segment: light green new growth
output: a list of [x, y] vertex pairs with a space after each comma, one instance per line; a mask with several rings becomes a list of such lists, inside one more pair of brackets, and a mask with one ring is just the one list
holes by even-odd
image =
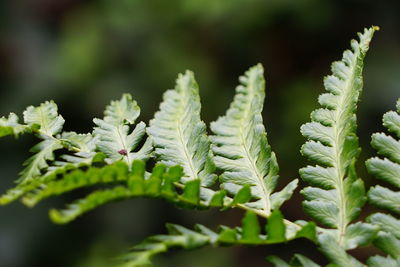
[[252, 198], [256, 200], [245, 204], [246, 206], [257, 211], [267, 217], [270, 215], [272, 210], [279, 209], [283, 202], [290, 198], [294, 190], [297, 186], [297, 180], [293, 181], [289, 184], [280, 192], [273, 193], [277, 182], [279, 169], [274, 152], [272, 152], [267, 140], [267, 135], [262, 120], [262, 112], [265, 95], [265, 84], [262, 67], [260, 64], [249, 69], [240, 79], [241, 84], [236, 89], [236, 95], [225, 116], [221, 117], [215, 122], [211, 123], [211, 129], [214, 134], [211, 138], [213, 144], [212, 148], [215, 155], [214, 160], [217, 168], [223, 171], [220, 177], [222, 187], [230, 193], [235, 194], [243, 185], [251, 185]]
[[203, 186], [206, 187], [212, 185], [215, 181], [216, 176], [214, 173], [215, 167], [212, 161], [212, 157], [210, 149], [210, 142], [206, 132], [206, 126], [200, 117], [201, 106], [198, 86], [195, 80], [194, 75], [190, 70], [183, 74], [179, 74], [176, 83], [175, 89], [169, 90], [165, 92], [159, 111], [155, 114], [154, 119], [150, 121], [150, 127], [146, 130], [152, 139], [155, 150], [156, 159], [168, 166], [179, 165], [183, 167], [185, 175], [182, 180], [183, 183], [196, 179], [200, 179]]
[[[397, 102], [397, 112], [393, 111], [386, 112], [383, 117], [383, 124], [395, 137], [381, 133], [372, 134], [372, 140], [371, 144], [383, 158], [374, 157], [366, 161], [366, 165], [369, 172], [377, 178], [391, 185], [396, 189], [400, 189], [400, 141], [397, 139], [400, 139], [400, 98]], [[368, 262], [369, 266], [400, 266], [400, 220], [389, 214], [375, 213], [369, 217], [369, 221], [379, 227], [381, 231], [374, 242], [376, 246], [388, 254], [388, 257], [376, 256], [372, 257]], [[371, 188], [368, 194], [369, 202], [377, 207], [391, 211], [397, 218], [400, 214], [400, 191], [394, 191], [382, 186], [378, 185]]]
[[133, 131], [130, 131], [130, 126], [134, 125], [136, 120], [140, 114], [140, 109], [136, 102], [132, 98], [129, 94], [124, 94], [120, 101], [112, 101], [110, 105], [107, 106], [102, 120], [96, 118], [92, 121], [98, 126], [94, 128], [94, 136], [98, 137], [97, 146], [99, 151], [103, 152], [107, 156], [106, 161], [110, 163], [123, 159], [125, 161], [130, 164], [136, 159], [147, 160], [150, 156], [152, 150], [151, 141], [148, 139], [144, 144], [141, 149], [135, 152], [135, 150], [144, 137], [146, 131], [146, 127], [145, 123], [141, 122], [137, 124]]
[[371, 39], [378, 27], [372, 27], [359, 34], [359, 41], [351, 40], [351, 50], [344, 51], [342, 60], [332, 63], [332, 74], [324, 79], [325, 89], [329, 92], [319, 96], [319, 102], [323, 108], [315, 110], [311, 115], [312, 122], [305, 124], [301, 127], [301, 132], [308, 140], [301, 149], [302, 154], [318, 165], [308, 166], [300, 170], [300, 177], [312, 186], [303, 189], [302, 193], [306, 199], [303, 203], [304, 209], [309, 215], [324, 225], [335, 230], [326, 231], [318, 237], [322, 250], [332, 261], [340, 266], [359, 266], [344, 251], [368, 243], [375, 235], [374, 227], [364, 223], [349, 224], [358, 216], [366, 200], [363, 181], [358, 177], [355, 171], [355, 163], [360, 151], [356, 134], [356, 110], [363, 83], [362, 74], [364, 57], [368, 50]]
[[24, 122], [36, 132], [39, 138], [43, 140], [32, 148], [31, 152], [37, 153], [24, 162], [25, 169], [21, 173], [20, 181], [28, 181], [33, 179], [34, 177], [41, 176], [42, 170], [48, 167], [47, 161], [54, 161], [54, 151], [63, 148], [62, 143], [54, 136], [61, 132], [65, 120], [58, 113], [57, 105], [52, 101], [50, 102], [46, 102], [37, 107], [29, 106], [24, 112]]

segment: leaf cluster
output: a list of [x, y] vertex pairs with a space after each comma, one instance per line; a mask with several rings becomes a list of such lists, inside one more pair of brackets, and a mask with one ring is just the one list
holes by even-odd
[[[302, 125], [301, 133], [307, 139], [300, 152], [312, 163], [299, 171], [301, 179], [309, 185], [302, 189], [304, 211], [315, 221], [288, 221], [279, 210], [284, 202], [290, 199], [298, 184], [297, 178], [276, 192], [280, 169], [277, 158], [269, 144], [262, 116], [265, 99], [265, 84], [263, 67], [259, 64], [251, 68], [240, 77], [234, 98], [225, 114], [210, 124], [210, 136], [206, 124], [202, 121], [199, 89], [193, 73], [189, 71], [179, 75], [174, 88], [166, 91], [159, 109], [147, 127], [144, 122], [136, 122], [140, 115], [140, 108], [130, 94], [124, 94], [120, 100], [111, 102], [106, 108], [102, 119], [95, 118], [92, 132], [83, 134], [63, 131], [64, 119], [58, 112], [58, 106], [51, 101], [27, 108], [23, 113], [23, 124], [15, 113], [0, 119], [0, 136], [32, 134], [40, 140], [30, 151], [34, 154], [26, 161], [16, 185], [0, 197], [0, 204], [5, 205], [20, 198], [26, 206], [32, 207], [46, 198], [85, 188], [95, 188], [84, 197], [66, 205], [65, 209], [50, 209], [50, 218], [56, 223], [67, 223], [87, 212], [113, 201], [141, 197], [165, 200], [181, 208], [200, 210], [215, 208], [222, 210], [237, 208], [246, 211], [241, 226], [233, 228], [221, 225], [215, 232], [203, 225], [196, 225], [194, 230], [175, 224], [167, 224], [168, 234], [149, 237], [119, 259], [119, 263], [125, 267], [150, 265], [153, 256], [174, 248], [193, 249], [205, 246], [262, 245], [285, 243], [297, 238], [308, 238], [322, 251], [330, 262], [329, 266], [400, 266], [400, 219], [400, 210], [400, 176], [400, 99], [397, 104], [397, 110], [385, 113], [382, 124], [394, 135], [379, 133], [373, 135], [371, 143], [381, 157], [370, 158], [366, 163], [368, 172], [392, 188], [378, 185], [367, 191], [361, 178], [357, 174], [357, 160], [361, 150], [358, 142], [356, 113], [363, 86], [362, 70], [369, 43], [378, 27], [371, 27], [358, 35], [359, 39], [351, 41], [351, 49], [344, 52], [341, 60], [332, 64], [332, 74], [324, 78], [324, 85], [327, 92], [320, 95], [318, 101], [321, 107], [311, 113], [311, 122]], [[347, 251], [372, 244], [380, 249], [386, 256], [373, 256], [364, 264]], [[271, 255], [266, 259], [277, 266], [320, 266], [311, 259], [296, 253], [290, 263]], [[367, 202], [393, 214], [379, 212], [371, 215], [365, 221], [359, 220], [359, 214]]]

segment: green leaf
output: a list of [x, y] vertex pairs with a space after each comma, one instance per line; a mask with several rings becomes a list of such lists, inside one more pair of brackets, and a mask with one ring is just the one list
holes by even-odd
[[[260, 234], [261, 228], [255, 213], [247, 211], [242, 221], [242, 227], [230, 228], [226, 226], [220, 226], [218, 231], [216, 232], [202, 225], [196, 225], [195, 230], [192, 230], [179, 225], [171, 224], [167, 224], [168, 234], [152, 236], [146, 239], [141, 243], [133, 247], [132, 251], [121, 257], [120, 256], [121, 266], [125, 267], [138, 266], [143, 266], [143, 264], [151, 264], [151, 258], [157, 254], [164, 253], [173, 248], [195, 249], [208, 245], [218, 246], [237, 245], [266, 245], [272, 242], [267, 236]], [[278, 223], [284, 227], [282, 216], [278, 210], [273, 212], [271, 216], [274, 224]], [[270, 256], [266, 258], [272, 262], [282, 264], [276, 266], [289, 266], [285, 262], [274, 256]], [[274, 238], [274, 243], [281, 242], [287, 242], [286, 238], [278, 240]], [[307, 262], [305, 257], [300, 259]], [[282, 233], [284, 236], [284, 228]]]
[[107, 161], [111, 163], [122, 159], [130, 165], [135, 159], [145, 160], [149, 158], [152, 150], [151, 140], [147, 139], [143, 146], [138, 151], [137, 149], [140, 143], [143, 139], [145, 135], [145, 123], [141, 122], [136, 125], [132, 132], [129, 127], [133, 126], [140, 113], [140, 109], [136, 102], [132, 98], [129, 94], [124, 94], [119, 101], [112, 101], [110, 105], [106, 107], [105, 116], [103, 119], [95, 119], [92, 121], [98, 126], [94, 128], [94, 134], [97, 139], [96, 143], [99, 150], [107, 155]]
[[310, 259], [300, 254], [295, 254], [291, 262], [291, 266], [293, 267], [297, 266], [308, 267], [319, 267], [321, 266], [317, 264]]
[[346, 252], [342, 245], [338, 243], [338, 242], [335, 236], [334, 236], [329, 233], [319, 234], [319, 241], [321, 249], [324, 253], [333, 263], [338, 265], [339, 266], [360, 267], [364, 266], [364, 265], [353, 257], [346, 253]]
[[391, 234], [398, 239], [400, 239], [400, 220], [397, 219], [390, 215], [381, 213], [375, 213], [368, 218], [370, 223], [379, 226], [381, 230]]
[[400, 260], [396, 260], [390, 257], [385, 257], [387, 258], [380, 256], [373, 256], [368, 259], [367, 265], [370, 267], [396, 267], [400, 266]]
[[247, 211], [242, 221], [242, 236], [241, 240], [245, 243], [257, 243], [261, 241], [260, 237], [259, 236], [261, 232], [261, 229], [259, 224], [257, 215], [251, 211]]
[[55, 161], [48, 169], [48, 173], [53, 172], [68, 165], [76, 168], [84, 166], [90, 166], [95, 160], [96, 155], [99, 155], [96, 152], [96, 146], [97, 138], [90, 134], [78, 134], [74, 132], [63, 132], [59, 137], [60, 142], [62, 143], [63, 147], [74, 153], [72, 155], [68, 154], [64, 154], [60, 156], [60, 159]]
[[373, 225], [365, 223], [359, 222], [357, 222], [357, 223], [349, 225], [349, 226], [346, 232], [346, 236], [344, 238], [344, 248], [347, 250], [353, 249], [362, 246], [368, 245], [368, 243], [372, 241], [376, 235], [379, 229], [379, 228]]
[[378, 207], [389, 210], [395, 213], [400, 215], [400, 192], [395, 192], [391, 190], [384, 187], [378, 185], [372, 188], [371, 189], [368, 194], [369, 199], [371, 203]]
[[222, 207], [224, 204], [224, 199], [226, 195], [226, 191], [222, 190], [222, 191], [215, 193], [208, 204], [212, 207]]
[[19, 135], [29, 131], [30, 130], [28, 126], [27, 125], [23, 125], [18, 123], [18, 116], [14, 113], [10, 113], [8, 117], [9, 118], [3, 117], [0, 118], [0, 137], [3, 137], [9, 135], [13, 135], [16, 137], [20, 136]]
[[134, 124], [136, 120], [140, 114], [140, 109], [136, 101], [133, 100], [131, 94], [123, 94], [119, 101], [111, 101], [110, 105], [106, 107], [104, 114], [106, 115], [104, 120], [111, 124], [118, 125], [124, 124], [125, 122], [129, 124]]
[[119, 258], [121, 263], [117, 266], [124, 267], [132, 267], [147, 266], [151, 263], [150, 259], [157, 254], [167, 252], [170, 248], [179, 247], [189, 249], [193, 249], [202, 247], [210, 243], [210, 238], [206, 235], [188, 229], [178, 225], [168, 224], [167, 227], [169, 231], [169, 235], [159, 235], [148, 238], [140, 244], [134, 247], [131, 252]]
[[317, 234], [316, 226], [314, 222], [309, 222], [302, 226], [301, 229], [296, 232], [295, 238], [306, 238], [314, 242], [316, 242], [316, 238]]
[[[64, 120], [61, 115], [58, 115], [58, 106], [52, 101], [47, 101], [36, 107], [30, 105], [24, 112], [24, 121], [33, 131], [37, 133], [39, 138], [43, 140], [32, 148], [31, 152], [37, 153], [24, 162], [25, 169], [20, 173], [21, 177], [16, 181], [25, 183], [30, 181], [34, 178], [42, 175], [42, 171], [46, 170], [49, 166], [48, 161], [54, 161], [54, 151], [63, 148], [62, 142], [53, 136], [61, 132], [64, 122]], [[12, 116], [15, 123], [16, 121], [16, 117]]]
[[81, 188], [95, 185], [100, 183], [109, 184], [121, 181], [128, 181], [128, 166], [120, 161], [102, 168], [92, 167], [85, 172], [78, 169], [64, 175], [63, 179], [52, 181], [50, 181], [41, 188], [28, 193], [23, 199], [24, 205], [33, 206], [42, 200], [51, 196], [63, 194], [67, 192]]
[[251, 196], [250, 186], [246, 185], [240, 189], [234, 197], [234, 198], [230, 205], [233, 206], [238, 205], [236, 204], [241, 204], [246, 203], [250, 200]]
[[238, 234], [236, 230], [237, 229], [232, 229], [228, 227], [222, 226], [221, 225], [221, 230], [219, 235], [218, 236], [218, 242], [222, 244], [235, 244], [238, 238]]
[[275, 267], [291, 267], [291, 265], [290, 265], [283, 260], [276, 256], [271, 255], [266, 257], [266, 260], [273, 264], [274, 264]]
[[392, 234], [381, 231], [382, 232], [379, 232], [377, 237], [374, 241], [374, 245], [392, 257], [396, 259], [400, 260], [400, 240], [398, 239], [394, 236]]
[[155, 148], [155, 153], [157, 160], [169, 166], [179, 165], [183, 167], [185, 175], [182, 182], [185, 182], [196, 179], [200, 179], [203, 186], [206, 187], [212, 185], [217, 177], [214, 173], [215, 168], [210, 149], [210, 142], [206, 132], [206, 127], [204, 123], [200, 118], [200, 113], [201, 107], [199, 93], [199, 89], [192, 72], [186, 70], [186, 74], [180, 74], [177, 79], [175, 89], [167, 91], [164, 95], [164, 99], [160, 106], [160, 110], [156, 113], [154, 118], [150, 122], [150, 127], [146, 130], [153, 141]]
[[[60, 156], [58, 160], [53, 161], [50, 166], [47, 164], [47, 160], [52, 160], [53, 156], [50, 157], [44, 162], [48, 165], [43, 165], [44, 167], [39, 170], [37, 169], [33, 169], [30, 171], [36, 171], [37, 174], [42, 176], [35, 176], [34, 179], [23, 181], [15, 187], [9, 190], [0, 197], [0, 205], [5, 205], [19, 198], [28, 192], [38, 188], [43, 188], [44, 185], [71, 171], [82, 167], [89, 166], [101, 156], [95, 152], [95, 139], [89, 134], [77, 134], [73, 132], [63, 132], [58, 140], [56, 139], [49, 139], [57, 144], [57, 149], [61, 148], [59, 145], [73, 152], [73, 154], [64, 154]], [[39, 163], [43, 158], [42, 154], [47, 150], [42, 150], [42, 152], [34, 156]], [[46, 170], [44, 174], [42, 174], [42, 170]], [[38, 166], [37, 163], [31, 166]], [[49, 140], [44, 141], [49, 142]]]
[[270, 262], [276, 267], [321, 267], [310, 259], [304, 256], [296, 253], [290, 262], [290, 264], [287, 263], [278, 257], [276, 256], [268, 256], [266, 259]]
[[[399, 139], [400, 137], [400, 115], [394, 111], [390, 111], [383, 115], [383, 124], [389, 131], [394, 133]], [[397, 102], [400, 103], [400, 101]]]
[[271, 242], [272, 243], [277, 243], [282, 242], [286, 240], [285, 234], [286, 228], [283, 220], [283, 216], [279, 210], [274, 210], [269, 217], [266, 226], [267, 240]]
[[52, 101], [47, 101], [38, 106], [39, 107], [30, 106], [23, 112], [24, 118], [24, 122], [31, 127], [39, 126], [38, 132], [39, 134], [50, 137], [55, 135], [61, 132], [64, 122], [65, 122], [62, 116], [58, 114], [58, 108], [56, 104]]
[[[366, 165], [369, 172], [377, 178], [394, 186], [395, 190], [400, 188], [400, 141], [383, 133], [377, 133], [372, 135], [371, 145], [376, 149], [379, 154], [385, 157], [384, 159], [376, 158], [372, 158], [366, 161]], [[373, 244], [395, 259], [389, 257], [385, 258], [378, 256], [370, 258], [368, 262], [369, 266], [377, 266], [380, 264], [386, 264], [383, 266], [396, 266], [400, 265], [400, 220], [388, 214], [376, 213], [367, 218], [371, 223], [378, 226], [381, 230]], [[378, 185], [371, 188], [368, 194], [369, 202], [374, 205], [380, 208], [385, 209], [394, 213], [400, 216], [400, 191], [395, 191]], [[400, 136], [399, 125], [400, 99], [397, 102], [397, 112], [391, 111], [386, 113], [383, 117], [383, 125], [391, 132], [395, 134], [398, 139]]]
[[[328, 234], [323, 234], [320, 238], [322, 250], [332, 261], [340, 266], [358, 266], [362, 264], [346, 254], [345, 250], [365, 243], [370, 240], [372, 235], [364, 230], [375, 229], [367, 224], [348, 225], [358, 216], [366, 200], [364, 186], [362, 181], [355, 172], [355, 163], [360, 151], [356, 134], [356, 111], [363, 84], [362, 75], [364, 57], [369, 48], [369, 44], [377, 27], [372, 27], [359, 34], [359, 41], [351, 40], [351, 50], [346, 50], [343, 54], [342, 60], [332, 63], [332, 74], [324, 78], [324, 86], [327, 92], [319, 96], [319, 102], [322, 107], [311, 114], [311, 122], [304, 124], [301, 128], [301, 133], [308, 140], [301, 149], [302, 154], [315, 163], [317, 166], [308, 166], [300, 170], [300, 177], [312, 186], [301, 190], [306, 200], [303, 204], [305, 211], [312, 217], [325, 226], [336, 229]], [[356, 237], [352, 234], [358, 234], [363, 235]]]
[[398, 188], [400, 188], [400, 165], [391, 161], [387, 159], [372, 158], [368, 160], [367, 159], [366, 164], [367, 168], [370, 174], [374, 175], [375, 177], [393, 185], [397, 187]]
[[183, 192], [182, 198], [183, 198], [188, 202], [193, 203], [191, 204], [197, 205], [200, 201], [200, 180], [198, 179], [196, 180], [194, 180], [187, 182]]
[[261, 112], [262, 112], [265, 95], [265, 84], [262, 67], [260, 64], [251, 68], [239, 79], [241, 84], [236, 89], [236, 95], [225, 116], [221, 117], [216, 121], [211, 124], [211, 129], [214, 134], [211, 138], [213, 151], [215, 155], [214, 160], [218, 169], [224, 172], [220, 177], [222, 183], [222, 187], [230, 193], [234, 195], [245, 185], [251, 185], [251, 191], [252, 197], [256, 200], [246, 205], [269, 217], [273, 208], [277, 208], [286, 200], [290, 197], [296, 183], [293, 183], [280, 194], [276, 195], [272, 204], [271, 196], [275, 188], [279, 170], [275, 155], [271, 150], [267, 140], [267, 135], [262, 120]]
[[290, 199], [293, 194], [294, 190], [297, 188], [298, 184], [298, 179], [295, 179], [285, 186], [281, 191], [273, 193], [270, 198], [271, 200], [271, 206], [273, 210], [276, 210], [280, 208], [284, 202]]
[[114, 201], [124, 199], [131, 197], [129, 189], [125, 187], [121, 186], [117, 186], [110, 189], [98, 190], [90, 194], [86, 197], [77, 201], [73, 202], [72, 204], [68, 205], [66, 209], [62, 210], [51, 209], [49, 213], [50, 218], [54, 223], [63, 224], [67, 223], [75, 219], [82, 214], [87, 212], [101, 205]]
[[378, 154], [379, 154], [398, 164], [400, 164], [400, 141], [395, 140], [394, 138], [383, 133], [376, 133], [371, 136], [373, 137], [372, 138], [371, 145], [377, 150]]
[[52, 196], [59, 195], [81, 188], [102, 185], [114, 187], [106, 190], [96, 190], [81, 199], [75, 201], [62, 210], [51, 210], [51, 218], [58, 223], [66, 223], [85, 213], [109, 202], [124, 199], [141, 197], [160, 198], [175, 204], [180, 207], [195, 209], [206, 209], [212, 207], [228, 208], [248, 201], [250, 197], [250, 187], [244, 187], [237, 195], [235, 199], [226, 199], [226, 191], [210, 191], [210, 201], [205, 201], [200, 198], [201, 186], [199, 179], [190, 181], [183, 185], [178, 183], [183, 175], [183, 170], [179, 165], [167, 169], [165, 165], [156, 164], [151, 174], [145, 171], [145, 165], [144, 161], [135, 160], [130, 167], [125, 161], [120, 161], [101, 167], [87, 167], [83, 164], [83, 168], [67, 165], [63, 168], [59, 168], [45, 176], [23, 185], [18, 186], [0, 198], [0, 204], [4, 205], [22, 196], [22, 202], [26, 205], [31, 207], [43, 200]]
[[20, 173], [21, 177], [16, 181], [21, 182], [27, 182], [37, 177], [42, 175], [42, 170], [48, 168], [49, 166], [47, 161], [54, 161], [54, 151], [63, 148], [59, 140], [55, 139], [45, 139], [39, 143], [34, 146], [30, 151], [36, 154], [31, 157], [22, 164], [27, 167]]

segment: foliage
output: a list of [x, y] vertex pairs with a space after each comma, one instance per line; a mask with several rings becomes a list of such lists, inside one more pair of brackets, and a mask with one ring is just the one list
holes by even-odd
[[[384, 157], [383, 159], [376, 157], [370, 159], [366, 161], [366, 165], [369, 172], [377, 178], [395, 187], [396, 189], [400, 188], [400, 142], [394, 138], [383, 133], [374, 133], [372, 137], [371, 145], [377, 150], [378, 154]], [[381, 230], [374, 242], [375, 246], [379, 248], [388, 255], [387, 257], [377, 256], [372, 257], [369, 261], [369, 266], [400, 266], [400, 220], [388, 214], [376, 213], [367, 218], [371, 223], [377, 225]], [[369, 189], [368, 198], [370, 203], [380, 208], [390, 211], [397, 217], [400, 213], [400, 193], [379, 185]], [[388, 130], [394, 134], [397, 139], [400, 138], [400, 98], [397, 102], [397, 112], [393, 111], [386, 112], [383, 117], [383, 124]]]
[[[279, 176], [279, 169], [276, 156], [268, 142], [262, 116], [265, 94], [263, 67], [259, 64], [249, 69], [239, 80], [234, 99], [226, 113], [210, 125], [212, 135], [208, 137], [206, 124], [202, 121], [199, 88], [192, 72], [188, 71], [178, 76], [175, 88], [165, 92], [160, 108], [147, 127], [144, 122], [136, 123], [141, 110], [130, 94], [126, 94], [106, 107], [103, 119], [95, 119], [92, 133], [81, 134], [63, 131], [64, 120], [54, 102], [46, 102], [36, 107], [30, 106], [24, 112], [22, 125], [14, 113], [0, 119], [0, 136], [32, 134], [41, 140], [30, 150], [35, 154], [26, 161], [16, 186], [0, 197], [0, 204], [4, 205], [19, 199], [30, 208], [46, 198], [85, 188], [94, 188], [86, 196], [69, 204], [63, 209], [50, 209], [49, 216], [56, 223], [67, 223], [87, 212], [113, 201], [141, 197], [165, 200], [181, 208], [200, 210], [215, 208], [222, 210], [236, 208], [246, 210], [241, 227], [233, 228], [221, 225], [216, 232], [203, 225], [196, 225], [194, 230], [175, 224], [167, 224], [168, 234], [149, 237], [118, 260], [125, 267], [150, 265], [153, 256], [175, 248], [193, 249], [205, 246], [262, 245], [285, 243], [297, 238], [308, 238], [326, 255], [332, 266], [366, 266], [346, 251], [372, 243], [388, 256], [373, 256], [366, 263], [370, 266], [398, 266], [400, 262], [400, 223], [394, 216], [381, 213], [372, 214], [365, 222], [356, 220], [367, 199], [363, 182], [356, 172], [356, 160], [360, 152], [357, 135], [356, 111], [362, 88], [363, 61], [376, 28], [372, 27], [359, 34], [359, 41], [351, 41], [351, 49], [344, 52], [342, 60], [332, 64], [332, 75], [325, 77], [324, 84], [327, 92], [319, 97], [320, 108], [312, 112], [311, 121], [301, 126], [301, 132], [307, 139], [300, 152], [316, 165], [300, 169], [300, 177], [311, 185], [302, 189], [304, 211], [322, 225], [318, 228], [313, 221], [288, 221], [280, 211], [282, 204], [291, 197], [299, 182], [296, 178], [279, 191], [275, 191]], [[400, 187], [400, 143], [392, 137], [379, 133], [372, 136], [372, 145], [384, 159], [372, 158], [366, 164], [370, 173], [395, 187]], [[368, 197], [370, 203], [399, 215], [398, 192], [378, 185], [370, 189]], [[290, 264], [272, 254], [266, 259], [277, 266], [320, 266], [304, 255], [295, 254]], [[400, 139], [400, 99], [397, 113], [392, 111], [384, 114], [384, 125]]]
[[222, 187], [232, 194], [237, 193], [243, 185], [251, 185], [252, 198], [256, 200], [245, 204], [268, 217], [273, 209], [279, 209], [283, 202], [290, 198], [294, 190], [297, 186], [297, 179], [288, 184], [282, 191], [272, 194], [277, 182], [279, 169], [275, 154], [272, 152], [267, 140], [267, 136], [263, 125], [261, 112], [263, 107], [265, 95], [265, 82], [263, 76], [263, 69], [261, 65], [257, 65], [246, 72], [244, 76], [240, 77], [241, 84], [236, 89], [236, 96], [225, 116], [221, 117], [210, 125], [214, 135], [212, 138], [213, 147], [212, 149], [215, 155], [214, 160], [218, 168], [223, 171], [220, 177]]
[[324, 231], [318, 236], [322, 251], [335, 263], [341, 266], [359, 265], [357, 261], [343, 252], [366, 244], [374, 237], [377, 230], [370, 224], [359, 222], [350, 224], [359, 214], [366, 200], [363, 180], [356, 175], [355, 164], [360, 151], [356, 134], [356, 110], [363, 84], [362, 79], [363, 61], [369, 46], [372, 37], [376, 29], [372, 27], [359, 36], [360, 40], [351, 42], [352, 50], [346, 50], [341, 61], [333, 62], [332, 67], [332, 74], [324, 79], [324, 84], [328, 93], [320, 94], [319, 101], [322, 107], [311, 114], [312, 122], [305, 124], [301, 127], [301, 132], [308, 140], [301, 149], [302, 154], [318, 165], [309, 166], [300, 170], [300, 177], [313, 186], [302, 189], [302, 193], [305, 198], [303, 205], [305, 211], [322, 224], [335, 230]]

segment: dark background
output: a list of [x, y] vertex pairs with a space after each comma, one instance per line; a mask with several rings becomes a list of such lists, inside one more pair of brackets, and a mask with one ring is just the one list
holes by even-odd
[[[46, 100], [54, 99], [66, 121], [65, 129], [81, 132], [91, 131], [93, 117], [101, 117], [104, 106], [112, 99], [118, 99], [123, 92], [130, 92], [142, 108], [141, 120], [148, 122], [158, 108], [164, 90], [173, 87], [177, 73], [190, 69], [194, 71], [201, 90], [203, 120], [210, 122], [223, 114], [232, 98], [238, 76], [251, 66], [259, 62], [264, 64], [267, 83], [267, 95], [264, 118], [271, 145], [277, 154], [281, 169], [280, 187], [297, 176], [299, 168], [308, 164], [298, 150], [304, 141], [299, 132], [300, 125], [308, 121], [310, 112], [317, 107], [317, 95], [323, 91], [322, 77], [330, 73], [330, 63], [341, 58], [342, 51], [348, 48], [350, 39], [365, 27], [377, 24], [382, 29], [375, 36], [366, 60], [364, 92], [359, 112], [359, 135], [363, 150], [359, 164], [359, 173], [370, 187], [372, 180], [365, 172], [363, 161], [374, 153], [369, 146], [371, 132], [383, 130], [380, 123], [383, 112], [394, 107], [396, 99], [400, 96], [400, 1], [278, 0], [136, 0], [88, 0], [2, 0], [0, 4], [0, 114], [5, 115], [12, 111], [20, 114], [27, 105], [36, 105]], [[181, 211], [161, 201], [140, 199], [111, 204], [100, 208], [65, 226], [54, 225], [47, 218], [48, 207], [61, 207], [71, 197], [67, 196], [48, 200], [32, 210], [16, 203], [0, 208], [0, 267], [109, 267], [111, 259], [148, 235], [164, 233], [164, 222], [180, 223], [190, 228], [196, 221], [215, 228], [218, 224], [239, 225], [242, 211], [216, 212]], [[157, 258], [155, 266], [194, 267], [246, 267], [268, 266], [264, 259], [266, 255], [274, 253], [288, 259], [294, 253], [304, 253], [323, 263], [322, 256], [309, 241], [299, 240], [286, 246], [204, 249], [190, 252], [178, 251]], [[0, 139], [0, 192], [12, 186], [34, 140], [30, 137], [22, 137], [18, 141], [8, 138]], [[296, 190], [296, 196], [282, 208], [288, 219], [308, 219], [301, 210], [300, 197]], [[378, 251], [369, 247], [354, 251], [362, 260]], [[365, 209], [363, 217], [372, 211]]]

